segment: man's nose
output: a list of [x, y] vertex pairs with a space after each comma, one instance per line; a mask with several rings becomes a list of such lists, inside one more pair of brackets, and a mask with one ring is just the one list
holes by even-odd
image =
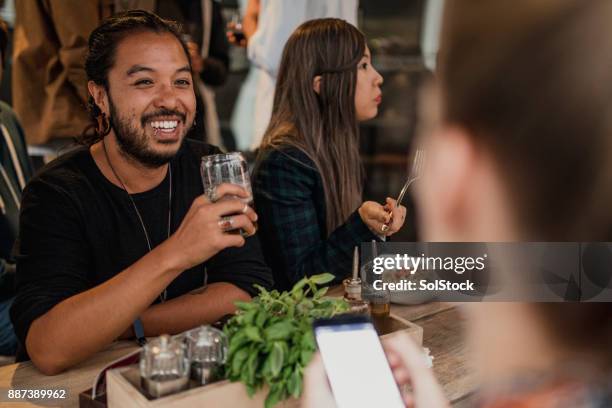
[[154, 101], [154, 105], [156, 108], [175, 109], [178, 103], [178, 98], [176, 93], [173, 87], [166, 85], [162, 85], [159, 89], [155, 97]]

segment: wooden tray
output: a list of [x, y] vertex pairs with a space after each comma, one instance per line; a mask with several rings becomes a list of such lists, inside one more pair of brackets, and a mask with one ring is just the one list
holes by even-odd
[[[268, 392], [267, 388], [262, 389], [250, 399], [243, 384], [226, 380], [195, 388], [154, 400], [150, 400], [141, 393], [138, 366], [131, 366], [108, 371], [106, 375], [107, 387], [107, 403], [109, 408], [131, 407], [138, 408], [151, 408], [155, 407], [174, 408], [189, 408], [194, 406], [211, 407], [237, 407], [256, 408], [263, 407]], [[399, 331], [406, 332], [417, 344], [422, 345], [423, 329], [419, 326], [400, 317], [391, 314], [389, 327], [395, 329], [394, 333]], [[301, 403], [297, 399], [289, 399], [276, 405], [282, 408], [298, 407]], [[389, 334], [380, 337], [386, 338]]]

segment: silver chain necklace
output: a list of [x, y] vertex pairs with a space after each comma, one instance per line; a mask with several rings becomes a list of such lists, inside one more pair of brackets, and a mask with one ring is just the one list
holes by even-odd
[[[135, 211], [145, 236], [149, 253], [152, 249], [152, 247], [150, 239], [142, 217], [131, 195], [123, 182], [116, 172], [109, 158], [104, 139], [102, 139], [102, 143], [105, 156], [106, 159], [112, 172], [121, 185], [122, 188], [126, 193]], [[168, 165], [169, 186], [168, 205], [167, 239], [169, 238], [171, 229], [171, 213], [172, 209], [171, 205], [172, 201], [172, 168], [170, 162]], [[159, 297], [159, 298], [162, 303], [166, 301], [167, 297], [167, 289], [166, 287]]]

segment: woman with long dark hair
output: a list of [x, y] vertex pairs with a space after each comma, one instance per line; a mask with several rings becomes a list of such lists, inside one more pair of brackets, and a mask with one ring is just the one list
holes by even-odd
[[363, 172], [359, 152], [358, 123], [376, 116], [381, 99], [382, 78], [372, 66], [365, 38], [359, 30], [341, 19], [312, 19], [298, 27], [285, 46], [278, 77], [271, 122], [264, 136], [253, 177], [254, 196], [259, 215], [260, 236], [267, 261], [274, 271], [276, 286], [284, 290], [303, 277], [324, 272], [334, 273], [340, 280], [350, 271], [353, 248], [361, 243], [393, 234], [402, 226], [406, 208], [396, 208], [394, 200], [388, 199], [385, 205], [369, 201], [362, 203]]

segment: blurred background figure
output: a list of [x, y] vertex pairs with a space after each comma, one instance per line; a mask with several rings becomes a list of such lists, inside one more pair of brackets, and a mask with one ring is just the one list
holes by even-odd
[[[259, 145], [270, 119], [277, 73], [279, 68], [282, 50], [291, 33], [302, 23], [315, 18], [332, 17], [339, 18], [357, 26], [358, 0], [301, 0], [288, 2], [283, 0], [248, 0], [242, 24], [244, 37], [243, 42], [230, 32], [229, 38], [233, 42], [247, 47], [249, 59], [253, 65], [252, 82], [247, 82], [256, 88], [252, 111], [246, 106], [236, 111], [232, 119], [238, 149], [256, 149]], [[251, 124], [248, 129], [243, 127], [245, 123]], [[248, 93], [248, 88], [244, 92]]]
[[[0, 101], [0, 356], [11, 356], [15, 354], [17, 346], [17, 340], [9, 316], [9, 310], [15, 295], [15, 267], [14, 246], [18, 235], [19, 225], [19, 213], [21, 197], [21, 193], [26, 183], [32, 177], [32, 166], [28, 154], [23, 131], [15, 114], [7, 103]], [[8, 25], [0, 19], [0, 79], [2, 75], [8, 41]]]
[[12, 73], [12, 89], [13, 106], [24, 127], [28, 144], [37, 145], [53, 142], [50, 146], [62, 146], [81, 134], [88, 124], [86, 78], [83, 66], [87, 49], [87, 39], [91, 31], [105, 18], [111, 15], [114, 9], [114, 0], [65, 0], [59, 1], [47, 0], [15, 1], [16, 19], [14, 33], [14, 49]]

